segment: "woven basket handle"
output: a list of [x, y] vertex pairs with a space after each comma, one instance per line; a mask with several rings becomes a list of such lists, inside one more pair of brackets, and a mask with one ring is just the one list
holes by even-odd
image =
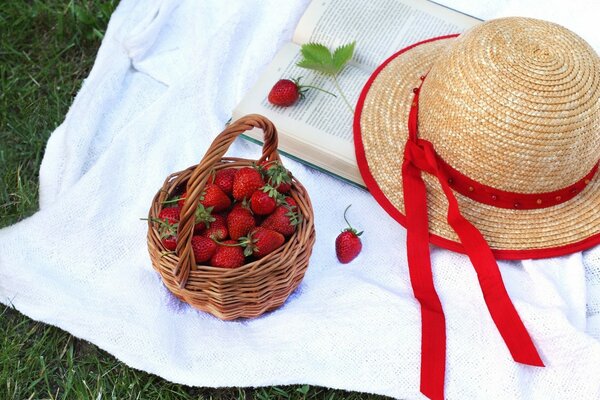
[[241, 134], [256, 127], [262, 129], [264, 133], [264, 143], [261, 156], [257, 162], [268, 160], [281, 160], [277, 151], [278, 141], [276, 127], [266, 118], [257, 114], [252, 114], [243, 117], [234, 122], [216, 137], [199, 164], [197, 165], [187, 183], [187, 189], [186, 200], [181, 210], [178, 231], [178, 239], [176, 251], [179, 256], [179, 261], [173, 272], [175, 279], [181, 288], [185, 287], [191, 270], [196, 269], [196, 264], [191, 246], [191, 241], [195, 223], [195, 212], [203, 189], [215, 166], [218, 165], [233, 141]]

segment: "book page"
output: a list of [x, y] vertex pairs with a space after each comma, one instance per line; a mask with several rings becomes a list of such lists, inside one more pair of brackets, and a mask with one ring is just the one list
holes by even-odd
[[[322, 88], [331, 92], [337, 93], [332, 79], [315, 72], [306, 70], [296, 66], [300, 58], [299, 52], [300, 47], [293, 43], [288, 43], [280, 51], [256, 84], [233, 111], [233, 121], [246, 114], [256, 113], [264, 115], [274, 123], [279, 133], [279, 149], [286, 154], [359, 185], [364, 186], [356, 161], [353, 142], [353, 114], [340, 96], [335, 97], [312, 88], [306, 92], [305, 97], [291, 107], [280, 107], [271, 105], [267, 99], [269, 91], [276, 82], [283, 77], [301, 77], [301, 83]], [[353, 65], [347, 65], [339, 76], [338, 80], [353, 106], [364, 84], [371, 73]], [[245, 134], [252, 139], [262, 141], [262, 131], [254, 130]]]
[[[355, 163], [352, 126], [353, 120], [353, 114], [340, 96], [335, 97], [314, 89], [308, 89], [304, 99], [299, 100], [293, 107], [280, 107], [271, 105], [268, 101], [267, 96], [272, 86], [282, 77], [301, 77], [301, 84], [314, 86], [338, 94], [332, 79], [316, 72], [303, 69], [295, 65], [300, 59], [299, 46], [289, 43], [279, 52], [272, 63], [255, 86], [234, 111], [234, 118], [247, 113], [257, 113], [265, 115], [273, 121], [278, 129], [289, 133], [301, 140], [317, 147], [324, 147], [346, 161]], [[337, 78], [353, 107], [370, 73], [356, 66], [348, 65]]]
[[477, 19], [426, 0], [313, 0], [297, 26], [293, 41], [298, 44], [313, 42], [321, 43], [331, 48], [354, 41], [357, 42], [353, 61], [373, 70], [387, 58], [399, 50], [414, 43], [433, 37], [462, 32], [481, 21]]

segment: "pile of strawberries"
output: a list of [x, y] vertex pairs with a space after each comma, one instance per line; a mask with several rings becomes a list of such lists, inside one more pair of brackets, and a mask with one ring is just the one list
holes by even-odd
[[[215, 171], [202, 192], [195, 214], [194, 234], [191, 244], [197, 264], [226, 268], [237, 268], [248, 262], [264, 257], [281, 246], [294, 234], [302, 216], [294, 199], [289, 195], [292, 181], [290, 172], [278, 161], [266, 161], [252, 167], [234, 168], [226, 168]], [[157, 224], [163, 245], [168, 251], [175, 251], [177, 244], [177, 231], [181, 209], [186, 200], [186, 192], [164, 202], [165, 207], [153, 221]]]

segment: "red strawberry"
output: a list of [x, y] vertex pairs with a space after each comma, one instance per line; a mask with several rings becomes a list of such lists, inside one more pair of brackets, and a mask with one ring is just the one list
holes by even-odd
[[204, 189], [200, 199], [200, 204], [207, 208], [212, 207], [214, 212], [219, 212], [228, 209], [231, 205], [231, 201], [227, 195], [215, 184], [208, 184]]
[[[270, 214], [275, 210], [277, 203], [277, 191], [270, 186], [266, 185], [262, 189], [255, 191], [252, 195], [250, 199], [250, 205], [253, 212], [258, 215], [266, 215]], [[274, 191], [275, 195], [272, 197]]]
[[163, 221], [166, 220], [171, 224], [177, 223], [179, 220], [180, 208], [178, 207], [171, 207], [169, 208], [165, 208], [161, 210], [157, 218]]
[[265, 161], [260, 164], [267, 183], [272, 186], [280, 193], [288, 193], [291, 189], [291, 181], [292, 183], [291, 173], [278, 161]]
[[233, 191], [233, 182], [234, 176], [238, 169], [232, 168], [226, 168], [220, 170], [216, 172], [215, 177], [213, 183], [219, 187], [225, 194], [231, 196]]
[[261, 225], [261, 227], [276, 231], [287, 237], [291, 236], [296, 230], [297, 225], [302, 221], [302, 217], [298, 210], [296, 203], [290, 196], [286, 200], [287, 204], [278, 206], [273, 213], [266, 218]]
[[162, 244], [167, 250], [172, 251], [176, 250], [177, 239], [177, 235], [178, 223], [171, 223], [167, 220], [162, 219], [152, 218], [152, 221], [158, 224], [158, 229]]
[[346, 218], [346, 213], [350, 206], [349, 204], [344, 213], [344, 218], [349, 227], [342, 231], [336, 239], [335, 245], [337, 258], [342, 263], [348, 263], [358, 256], [362, 248], [362, 243], [359, 237], [363, 232], [357, 232], [350, 224]]
[[165, 248], [166, 249], [170, 251], [174, 251], [176, 248], [177, 244], [177, 240], [176, 236], [169, 236], [164, 238], [163, 239], [162, 237], [161, 242]]
[[225, 240], [228, 236], [228, 231], [226, 222], [225, 218], [221, 215], [214, 215], [213, 220], [208, 228], [204, 231], [202, 235], [208, 238], [211, 238], [217, 240]]
[[193, 236], [191, 241], [191, 245], [194, 255], [195, 260], [197, 264], [204, 263], [210, 260], [214, 253], [218, 245], [211, 239], [203, 236]]
[[240, 201], [251, 196], [253, 192], [264, 186], [265, 184], [259, 171], [250, 167], [245, 167], [238, 170], [237, 171], [234, 177], [233, 186], [233, 195], [234, 199]]
[[195, 218], [194, 233], [200, 234], [206, 230], [211, 224], [211, 223], [215, 221], [215, 217], [212, 214], [213, 207], [206, 208], [201, 204], [199, 204], [195, 212]]
[[273, 105], [285, 107], [293, 105], [298, 99], [302, 96], [301, 87], [296, 81], [288, 79], [281, 79], [277, 81], [270, 91], [268, 95], [268, 101]]
[[254, 229], [245, 237], [240, 238], [240, 242], [243, 247], [245, 247], [244, 252], [244, 256], [253, 256], [257, 258], [261, 258], [272, 252], [281, 246], [285, 241], [285, 237], [281, 234], [272, 230], [259, 227]]
[[297, 202], [290, 196], [288, 196], [284, 198], [284, 203], [288, 205], [290, 208], [295, 209], [297, 208]]
[[210, 264], [215, 267], [228, 268], [236, 268], [241, 266], [245, 263], [244, 251], [235, 240], [228, 240], [224, 242], [219, 243], [210, 261]]
[[255, 227], [255, 220], [250, 210], [246, 207], [238, 203], [231, 211], [227, 217], [227, 226], [230, 238], [237, 241], [240, 237], [247, 235], [250, 230]]

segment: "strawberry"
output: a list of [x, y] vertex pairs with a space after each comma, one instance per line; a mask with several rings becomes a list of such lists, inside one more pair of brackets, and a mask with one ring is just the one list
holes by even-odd
[[177, 223], [179, 220], [180, 208], [178, 207], [168, 207], [170, 208], [165, 208], [161, 210], [157, 218], [163, 221], [166, 220], [171, 224]]
[[285, 196], [282, 202], [289, 207], [293, 209], [296, 208], [297, 208], [297, 202], [290, 196]]
[[234, 176], [238, 169], [232, 168], [226, 168], [220, 170], [216, 172], [213, 183], [219, 187], [226, 195], [232, 196], [233, 188], [233, 182]]
[[229, 240], [219, 243], [213, 255], [210, 260], [210, 264], [215, 267], [228, 268], [236, 268], [241, 266], [245, 263], [244, 251], [235, 240]]
[[272, 252], [281, 246], [285, 241], [285, 237], [281, 234], [275, 231], [260, 227], [254, 229], [245, 237], [240, 238], [240, 243], [244, 248], [244, 256], [253, 256], [257, 258], [261, 258]]
[[290, 197], [285, 198], [286, 204], [281, 205], [276, 208], [274, 212], [265, 219], [260, 226], [269, 229], [276, 231], [280, 233], [287, 238], [293, 234], [296, 230], [297, 225], [301, 223], [302, 217], [299, 211], [296, 202]]
[[213, 220], [208, 228], [204, 231], [202, 235], [208, 238], [211, 238], [217, 240], [225, 240], [228, 236], [228, 231], [226, 221], [224, 216], [218, 214], [213, 216]]
[[166, 249], [170, 251], [175, 251], [177, 244], [177, 240], [176, 236], [168, 236], [161, 239], [161, 242], [165, 248]]
[[292, 105], [300, 99], [305, 98], [305, 93], [309, 88], [316, 89], [336, 97], [336, 95], [323, 89], [309, 85], [300, 85], [300, 78], [295, 79], [291, 79], [281, 79], [277, 81], [271, 89], [268, 95], [268, 101], [272, 104], [278, 106], [287, 107]]
[[335, 245], [337, 258], [342, 263], [348, 263], [358, 256], [362, 248], [362, 243], [359, 237], [363, 232], [357, 232], [350, 224], [346, 218], [346, 213], [350, 206], [350, 204], [344, 212], [344, 218], [349, 227], [341, 232], [336, 239]]
[[199, 204], [195, 211], [195, 218], [194, 233], [200, 234], [206, 230], [211, 224], [211, 223], [215, 221], [215, 217], [212, 215], [213, 207], [206, 208], [201, 204]]
[[233, 185], [233, 195], [234, 199], [239, 201], [249, 197], [257, 190], [265, 185], [260, 172], [253, 168], [249, 167], [245, 167], [238, 170], [234, 176]]
[[151, 218], [152, 221], [158, 224], [158, 229], [161, 240], [161, 242], [165, 248], [170, 251], [174, 251], [176, 249], [177, 241], [177, 236], [178, 222], [172, 223], [167, 219], [163, 219]]
[[287, 107], [293, 105], [299, 98], [303, 96], [300, 85], [295, 80], [287, 79], [281, 79], [277, 81], [270, 91], [268, 95], [268, 101], [272, 104], [278, 106]]
[[228, 209], [231, 205], [231, 201], [227, 195], [215, 184], [209, 184], [205, 187], [200, 199], [200, 204], [207, 208], [212, 207], [214, 212], [219, 212]]
[[250, 199], [250, 205], [253, 212], [257, 215], [267, 215], [272, 213], [275, 209], [277, 205], [277, 198], [278, 194], [276, 190], [268, 185], [267, 185], [259, 190], [255, 191], [252, 195]]
[[255, 227], [255, 220], [251, 212], [248, 208], [241, 204], [237, 204], [230, 212], [227, 217], [227, 226], [230, 238], [237, 241], [240, 237], [247, 235], [250, 230]]
[[291, 189], [291, 185], [292, 179], [291, 174], [279, 161], [275, 160], [276, 161], [265, 161], [260, 164], [261, 170], [264, 176], [267, 183], [272, 186], [280, 193], [288, 193]]
[[195, 260], [197, 264], [204, 263], [210, 260], [214, 253], [218, 245], [211, 239], [207, 237], [201, 236], [193, 236], [191, 241], [191, 245], [193, 252]]

